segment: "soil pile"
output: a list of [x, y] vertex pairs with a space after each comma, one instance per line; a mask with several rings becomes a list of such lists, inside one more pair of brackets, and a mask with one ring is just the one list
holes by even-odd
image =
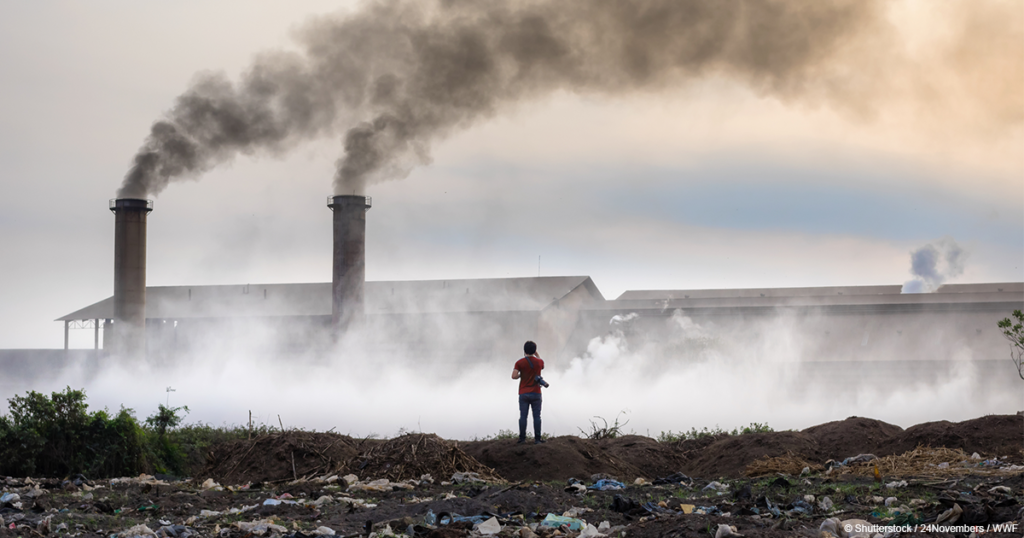
[[710, 444], [687, 462], [681, 470], [687, 475], [703, 477], [743, 477], [747, 467], [757, 460], [791, 455], [812, 462], [822, 462], [823, 458], [817, 442], [812, 436], [802, 432], [772, 432], [770, 433], [755, 433], [724, 437]]
[[992, 415], [956, 423], [942, 421], [925, 423], [913, 426], [890, 439], [876, 455], [899, 454], [913, 450], [919, 446], [942, 447], [953, 449], [960, 449], [969, 454], [976, 452], [984, 456], [1008, 456], [1012, 459], [1021, 457], [1021, 451], [1024, 446], [1024, 417], [1013, 415]]
[[365, 480], [374, 479], [387, 479], [393, 481], [417, 479], [427, 474], [437, 480], [449, 480], [454, 473], [476, 473], [485, 480], [498, 480], [502, 479], [493, 469], [482, 464], [462, 450], [457, 442], [445, 440], [434, 434], [409, 434], [379, 443], [375, 443], [348, 464], [347, 471], [357, 475]]
[[200, 473], [200, 478], [211, 478], [223, 484], [237, 484], [284, 481], [325, 475], [342, 469], [358, 452], [358, 442], [347, 436], [331, 433], [318, 433], [293, 430], [261, 436], [250, 440], [233, 441], [215, 447], [208, 456], [206, 466]]
[[810, 435], [817, 443], [822, 457], [829, 459], [840, 460], [860, 454], [868, 454], [893, 453], [890, 446], [892, 439], [904, 432], [901, 427], [873, 419], [858, 417], [850, 417], [844, 420], [830, 422], [805, 429], [803, 433]]

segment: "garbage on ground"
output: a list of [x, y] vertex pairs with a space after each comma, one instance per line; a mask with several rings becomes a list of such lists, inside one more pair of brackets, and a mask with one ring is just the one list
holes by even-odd
[[476, 526], [476, 530], [483, 535], [493, 535], [498, 534], [501, 530], [501, 526], [496, 517], [492, 517]]
[[156, 536], [156, 533], [145, 524], [139, 524], [116, 534], [117, 538], [127, 538], [151, 536]]
[[827, 513], [831, 510], [834, 505], [834, 503], [830, 497], [826, 496], [819, 501], [818, 506], [820, 510]]
[[899, 500], [895, 497], [889, 497], [885, 499], [884, 500], [884, 504], [886, 507], [890, 507], [897, 502]]
[[743, 535], [738, 533], [736, 527], [725, 524], [719, 524], [714, 538], [742, 537]]
[[898, 481], [888, 482], [885, 486], [888, 489], [894, 489], [898, 488], [907, 487], [908, 485], [907, 480], [902, 480]]
[[601, 534], [597, 527], [596, 527], [591, 524], [587, 524], [585, 528], [583, 528], [579, 535], [579, 538], [593, 538], [598, 536]]
[[611, 479], [600, 479], [594, 484], [588, 487], [588, 489], [601, 491], [625, 489], [625, 485], [621, 482], [616, 481]]
[[211, 478], [209, 478], [203, 482], [201, 486], [201, 490], [208, 490], [223, 491], [223, 487]]
[[580, 520], [575, 518], [555, 515], [549, 513], [540, 524], [541, 527], [559, 528], [563, 525], [567, 525], [570, 531], [580, 531], [584, 527], [585, 523]]
[[963, 512], [963, 510], [959, 504], [955, 503], [951, 508], [941, 513], [936, 519], [935, 524], [941, 524], [952, 525], [959, 519]]
[[636, 486], [642, 486], [651, 485], [651, 484], [641, 477], [637, 477], [634, 481], [633, 485]]
[[716, 481], [713, 481], [703, 488], [702, 487], [702, 491], [706, 491], [711, 490], [721, 493], [728, 492], [729, 486]]
[[256, 534], [261, 536], [269, 530], [279, 534], [287, 532], [287, 528], [280, 525], [274, 524], [270, 519], [263, 519], [250, 522], [238, 522], [234, 523], [234, 526], [243, 532]]
[[578, 518], [584, 514], [588, 512], [592, 512], [594, 509], [583, 507], [571, 507], [571, 508], [563, 512], [562, 516], [569, 517]]
[[473, 472], [455, 472], [451, 478], [451, 482], [456, 484], [463, 483], [482, 483], [486, 481], [481, 477], [479, 473]]

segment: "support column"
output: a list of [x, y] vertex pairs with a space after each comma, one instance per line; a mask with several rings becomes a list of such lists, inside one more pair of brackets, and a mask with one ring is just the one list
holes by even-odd
[[100, 320], [98, 319], [94, 319], [94, 349], [97, 350], [99, 349], [99, 332], [100, 324], [99, 326]]
[[66, 320], [64, 322], [64, 349], [66, 352], [69, 348], [69, 329], [70, 321]]

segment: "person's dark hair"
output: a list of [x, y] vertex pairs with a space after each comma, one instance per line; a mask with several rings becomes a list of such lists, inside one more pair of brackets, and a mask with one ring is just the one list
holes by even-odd
[[526, 355], [531, 355], [535, 353], [537, 349], [537, 344], [532, 341], [527, 341], [524, 345], [524, 351]]

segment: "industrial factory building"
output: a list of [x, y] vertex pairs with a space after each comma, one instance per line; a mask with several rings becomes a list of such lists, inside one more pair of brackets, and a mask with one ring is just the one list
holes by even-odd
[[701, 346], [727, 338], [732, 345], [760, 345], [783, 333], [801, 346], [789, 352], [814, 360], [870, 360], [876, 352], [951, 361], [964, 353], [988, 360], [1005, 355], [1005, 346], [995, 324], [1013, 310], [1024, 308], [1024, 283], [945, 285], [931, 293], [903, 294], [900, 285], [809, 288], [627, 291], [615, 300], [607, 300], [588, 276], [384, 282], [365, 282], [365, 227], [371, 199], [362, 195], [329, 196], [334, 232], [332, 281], [323, 283], [150, 287], [145, 286], [146, 219], [153, 207], [149, 200], [113, 199], [109, 208], [115, 213], [115, 267], [113, 296], [62, 317], [67, 348], [69, 330], [87, 328], [94, 331], [94, 347], [127, 357], [172, 357], [194, 349], [240, 341], [266, 341], [270, 352], [321, 350], [347, 338], [361, 337], [361, 349], [400, 355], [413, 349], [429, 358], [476, 361], [514, 356], [525, 339], [536, 339], [545, 357], [568, 358], [582, 355], [593, 340], [608, 334], [619, 335], [636, 348], [653, 343], [663, 352], [691, 353]]

